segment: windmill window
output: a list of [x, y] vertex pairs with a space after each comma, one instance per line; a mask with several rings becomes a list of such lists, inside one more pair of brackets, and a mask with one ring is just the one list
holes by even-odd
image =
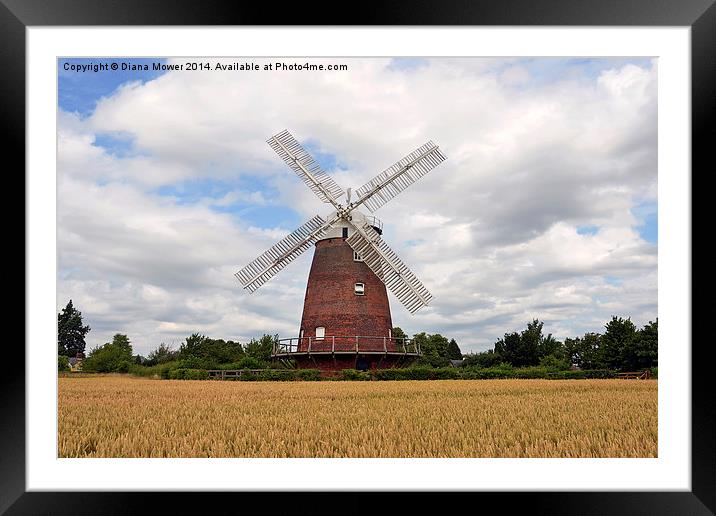
[[364, 295], [364, 292], [365, 288], [364, 283], [355, 283], [354, 290], [356, 295]]
[[317, 340], [323, 340], [325, 336], [325, 327], [316, 327], [315, 331], [316, 339]]
[[349, 228], [345, 227], [343, 228], [342, 229], [342, 237], [344, 238], [348, 238], [348, 229]]
[[358, 253], [354, 251], [354, 255], [353, 259], [354, 261], [358, 261], [360, 262], [364, 261], [361, 255]]

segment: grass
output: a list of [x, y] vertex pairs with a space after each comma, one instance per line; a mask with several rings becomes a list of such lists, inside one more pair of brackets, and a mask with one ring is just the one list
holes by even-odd
[[657, 457], [657, 381], [649, 380], [462, 380], [358, 382], [242, 382], [157, 380], [119, 376], [101, 376], [93, 378], [59, 378], [59, 457]]

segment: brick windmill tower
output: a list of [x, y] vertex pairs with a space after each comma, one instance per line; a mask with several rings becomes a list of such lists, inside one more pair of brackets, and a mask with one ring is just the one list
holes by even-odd
[[[423, 285], [382, 239], [382, 222], [358, 209], [363, 206], [374, 212], [446, 159], [437, 145], [429, 142], [410, 153], [357, 190], [357, 200], [351, 201], [350, 187], [346, 192], [330, 178], [287, 130], [268, 139], [269, 144], [320, 200], [333, 206], [334, 210], [326, 217], [316, 215], [235, 274], [242, 285], [252, 293], [314, 244], [316, 248], [308, 280], [299, 337], [276, 341], [273, 352], [275, 358], [293, 358], [300, 368], [319, 368], [325, 372], [351, 368], [363, 369], [392, 366], [420, 355], [420, 350], [404, 339], [393, 337], [391, 316], [386, 286], [411, 313], [428, 304], [432, 296]], [[345, 195], [345, 206], [338, 201]]]

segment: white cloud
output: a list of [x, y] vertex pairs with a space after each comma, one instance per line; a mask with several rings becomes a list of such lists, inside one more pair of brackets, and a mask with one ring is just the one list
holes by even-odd
[[[195, 330], [218, 337], [248, 339], [269, 331], [296, 336], [310, 259], [309, 252], [252, 295], [240, 289], [233, 273], [287, 233], [285, 228], [261, 228], [235, 214], [217, 211], [238, 202], [255, 206], [288, 206], [305, 218], [328, 211], [266, 145], [265, 139], [287, 127], [298, 139], [314, 141], [322, 151], [339, 157], [342, 169], [331, 172], [342, 187], [357, 187], [430, 138], [442, 147], [449, 159], [375, 214], [385, 222], [385, 238], [435, 296], [431, 306], [412, 316], [391, 296], [394, 322], [410, 332], [439, 332], [456, 338], [464, 350], [487, 348], [506, 331], [518, 330], [533, 316], [547, 321], [545, 329], [561, 338], [586, 331], [599, 331], [611, 314], [630, 315], [638, 325], [656, 317], [656, 248], [641, 239], [633, 227], [641, 223], [630, 211], [636, 203], [656, 197], [656, 69], [629, 65], [605, 71], [591, 82], [565, 72], [565, 78], [534, 86], [528, 68], [513, 60], [434, 59], [416, 69], [393, 70], [388, 59], [347, 59], [350, 72], [312, 73], [173, 72], [146, 83], [129, 83], [99, 102], [93, 115], [83, 120], [61, 111], [58, 121], [58, 310], [71, 298], [93, 328], [88, 337], [91, 346], [108, 340], [114, 332], [128, 333], [138, 351], [145, 354], [161, 342], [179, 341]], [[158, 187], [205, 179], [232, 181], [257, 176], [278, 193], [273, 198], [259, 187], [239, 187], [216, 198], [204, 195], [189, 203], [155, 193]], [[120, 158], [92, 144], [98, 132], [130, 135], [136, 152]], [[596, 234], [577, 234], [581, 225], [597, 226]]]

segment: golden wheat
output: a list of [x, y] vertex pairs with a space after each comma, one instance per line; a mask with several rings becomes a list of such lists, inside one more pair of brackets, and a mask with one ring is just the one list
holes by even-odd
[[58, 456], [65, 457], [657, 457], [657, 381], [647, 380], [471, 380], [371, 382], [253, 382], [157, 380], [110, 376], [89, 378], [59, 378]]

